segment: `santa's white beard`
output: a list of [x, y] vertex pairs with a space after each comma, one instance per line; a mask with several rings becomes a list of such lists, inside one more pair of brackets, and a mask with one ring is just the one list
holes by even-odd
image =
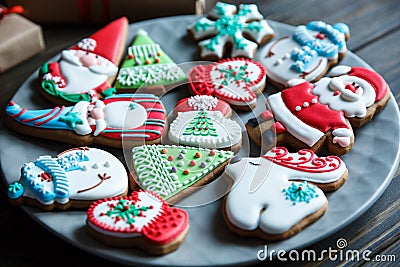
[[74, 94], [78, 93], [87, 92], [99, 86], [107, 80], [109, 76], [102, 74], [97, 73], [99, 72], [92, 72], [89, 68], [72, 64], [64, 60], [60, 60], [60, 69], [63, 75], [66, 80], [66, 86], [63, 88], [59, 88], [59, 91], [64, 92], [70, 94]]

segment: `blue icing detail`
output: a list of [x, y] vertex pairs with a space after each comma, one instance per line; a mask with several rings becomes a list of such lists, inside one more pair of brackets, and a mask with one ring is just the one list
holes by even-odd
[[306, 182], [298, 183], [293, 182], [288, 188], [282, 190], [282, 191], [285, 195], [285, 199], [288, 200], [292, 201], [292, 204], [295, 205], [298, 203], [303, 202], [309, 203], [313, 198], [317, 198], [319, 196], [316, 192], [316, 187], [315, 185], [311, 185]]
[[25, 164], [25, 165], [21, 170], [22, 178], [22, 182], [25, 182], [27, 186], [32, 191], [33, 191], [36, 196], [41, 200], [46, 202], [49, 201], [53, 200], [56, 196], [56, 194], [54, 193], [52, 188], [46, 184], [44, 184], [49, 182], [42, 181], [41, 178], [36, 175], [33, 174], [33, 167], [38, 164], [30, 162], [32, 163], [30, 163]]
[[[65, 115], [70, 112], [73, 107], [64, 107], [60, 113], [60, 106], [53, 109], [33, 110], [26, 110], [28, 109], [23, 110], [18, 104], [8, 104], [6, 108], [6, 112], [8, 116], [14, 116], [13, 119], [25, 125], [42, 128], [54, 129], [58, 129], [73, 130], [71, 126], [65, 122], [59, 120], [60, 117]], [[20, 113], [22, 113], [18, 116], [15, 116]]]
[[[297, 72], [304, 72], [310, 64], [320, 56], [330, 58], [336, 56], [341, 48], [346, 47], [345, 34], [349, 32], [349, 28], [346, 24], [342, 23], [335, 24], [334, 27], [322, 21], [312, 21], [305, 26], [303, 25], [298, 26], [294, 32], [293, 39], [302, 46], [301, 51], [298, 50], [291, 53], [291, 58], [296, 62], [290, 67]], [[309, 31], [317, 31], [325, 34], [331, 43], [319, 39], [312, 35]]]
[[11, 183], [8, 187], [7, 193], [9, 198], [14, 199], [16, 199], [22, 196], [25, 190], [23, 185], [22, 184], [18, 182]]
[[87, 155], [82, 151], [76, 151], [76, 152], [66, 155], [57, 159], [57, 161], [61, 168], [62, 168], [67, 172], [73, 171], [76, 170], [80, 170], [83, 168], [78, 164], [81, 162], [85, 161], [89, 161], [89, 159]]

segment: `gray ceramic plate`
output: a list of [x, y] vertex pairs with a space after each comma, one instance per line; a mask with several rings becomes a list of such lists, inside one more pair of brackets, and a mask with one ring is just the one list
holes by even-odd
[[[115, 262], [130, 264], [169, 265], [189, 265], [193, 266], [242, 264], [257, 263], [257, 252], [264, 248], [265, 242], [255, 239], [245, 239], [234, 235], [225, 226], [221, 213], [221, 199], [208, 204], [185, 209], [189, 212], [191, 226], [188, 236], [182, 245], [176, 252], [160, 257], [151, 257], [144, 253], [134, 249], [118, 249], [105, 246], [90, 237], [85, 228], [85, 211], [43, 212], [27, 206], [22, 209], [44, 227], [67, 242], [88, 252]], [[278, 243], [268, 244], [268, 249], [285, 250], [304, 248], [334, 233], [352, 222], [362, 214], [382, 195], [392, 178], [399, 159], [399, 111], [393, 96], [385, 109], [370, 123], [356, 132], [356, 142], [351, 152], [342, 157], [349, 169], [349, 178], [342, 188], [328, 196], [329, 207], [325, 215], [319, 220], [294, 237]], [[184, 63], [198, 57], [198, 49], [194, 41], [186, 35], [185, 26], [196, 20], [196, 16], [179, 16], [152, 20], [131, 24], [129, 30], [128, 45], [139, 28], [146, 30], [155, 41], [161, 44], [164, 50], [178, 63]], [[16, 134], [3, 128], [0, 133], [1, 165], [7, 184], [18, 179], [20, 168], [24, 163], [46, 154], [55, 155], [59, 152], [70, 147], [66, 144], [35, 139]], [[51, 106], [39, 97], [36, 88], [36, 76], [34, 72], [11, 99], [29, 108], [46, 108]], [[215, 183], [202, 189], [179, 204], [184, 205], [214, 197], [214, 189], [219, 186]], [[162, 98], [167, 109], [171, 111], [177, 100], [190, 95], [185, 91], [173, 90]], [[271, 25], [277, 33], [275, 38], [288, 34], [293, 30], [292, 26], [270, 21]], [[351, 65], [369, 66], [350, 51], [341, 63]], [[260, 155], [257, 149], [245, 137], [243, 150], [238, 153], [242, 155], [249, 153], [254, 156]], [[254, 116], [251, 112], [238, 114], [236, 118], [245, 122]], [[264, 109], [264, 98], [259, 95], [255, 115]], [[123, 153], [116, 149], [109, 150], [119, 157], [121, 161], [126, 162]], [[267, 87], [265, 94], [274, 92], [273, 88]]]

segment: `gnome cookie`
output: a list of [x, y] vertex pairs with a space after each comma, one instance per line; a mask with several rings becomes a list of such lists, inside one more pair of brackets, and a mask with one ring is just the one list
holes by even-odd
[[123, 93], [136, 92], [137, 89], [140, 89], [140, 94], [145, 92], [157, 95], [161, 95], [165, 93], [175, 85], [186, 80], [186, 76], [182, 69], [177, 66], [174, 62], [162, 49], [159, 44], [155, 43], [149, 36], [147, 32], [143, 30], [138, 30], [135, 38], [132, 43], [128, 48], [128, 52], [121, 66], [114, 85], [118, 93]]
[[222, 208], [225, 221], [229, 229], [240, 236], [254, 236], [269, 241], [274, 241], [286, 239], [300, 232], [304, 228], [319, 219], [327, 211], [328, 201], [324, 192], [339, 189], [347, 179], [348, 171], [344, 162], [338, 156], [317, 157], [312, 150], [304, 149], [294, 153], [289, 153], [285, 147], [275, 147], [263, 156], [256, 158], [233, 158], [224, 173], [232, 178], [234, 183], [231, 190], [225, 197]]
[[[207, 148], [213, 148], [226, 150], [230, 150], [236, 153], [240, 150], [242, 141], [242, 133], [240, 125], [235, 121], [225, 117], [223, 112], [230, 114], [233, 112], [224, 108], [229, 104], [221, 104], [225, 102], [214, 97], [203, 95], [198, 95], [186, 99], [186, 101], [181, 101], [177, 104], [176, 108], [181, 110], [170, 126], [170, 129], [168, 134], [169, 140], [176, 144]], [[190, 108], [183, 112], [184, 108], [178, 107], [181, 105], [185, 107], [189, 106]], [[218, 105], [223, 108], [219, 111]]]
[[43, 64], [39, 72], [39, 89], [46, 99], [57, 105], [66, 105], [83, 101], [94, 101], [115, 94], [115, 89], [111, 87], [112, 84], [118, 71], [118, 66], [125, 46], [128, 24], [127, 18], [123, 17], [113, 21], [92, 35], [83, 39], [71, 48], [62, 51], [58, 61]]
[[275, 134], [277, 145], [283, 145], [298, 149], [303, 148], [309, 148], [318, 153], [326, 145], [330, 152], [337, 155], [346, 154], [352, 147], [354, 140], [353, 128], [359, 128], [372, 119], [387, 103], [390, 97], [390, 90], [388, 85], [380, 75], [371, 69], [360, 67], [351, 67], [341, 65], [333, 68], [330, 73], [331, 78], [324, 77], [314, 84], [301, 79], [294, 79], [287, 82], [291, 87], [268, 97], [269, 110], [264, 111], [259, 118], [249, 120], [246, 125], [247, 131], [251, 139], [266, 148], [273, 143]]
[[181, 209], [170, 206], [157, 195], [149, 191], [139, 190], [126, 197], [118, 197], [108, 198], [97, 201], [90, 206], [88, 210], [86, 223], [88, 231], [94, 238], [107, 245], [114, 247], [130, 248], [133, 247], [143, 250], [153, 255], [162, 255], [177, 250], [187, 235], [189, 228], [189, 221], [187, 212]]
[[287, 81], [296, 78], [301, 78], [311, 82], [316, 82], [327, 72], [330, 67], [338, 63], [338, 61], [346, 55], [347, 51], [346, 41], [350, 36], [349, 27], [343, 23], [337, 23], [332, 26], [322, 21], [312, 21], [305, 25], [301, 25], [296, 27], [292, 35], [278, 37], [255, 56], [257, 61], [264, 65], [269, 81], [277, 87], [283, 89]]
[[25, 163], [21, 170], [21, 175], [20, 180], [9, 185], [7, 193], [12, 204], [20, 205], [25, 204], [41, 208], [45, 210], [51, 210], [56, 208], [64, 210], [70, 208], [88, 208], [91, 203], [96, 200], [108, 197], [125, 196], [128, 191], [128, 176], [124, 165], [113, 155], [103, 150], [95, 148], [79, 147], [64, 151], [55, 157], [49, 156], [42, 156], [33, 162]]
[[248, 110], [253, 109], [256, 105], [256, 97], [263, 92], [266, 85], [266, 77], [264, 67], [259, 63], [249, 59], [239, 58], [232, 58], [228, 59], [224, 59], [212, 64], [194, 66], [189, 72], [190, 91], [195, 95], [212, 95], [229, 103], [233, 109], [240, 110]]
[[263, 19], [263, 15], [259, 13], [257, 5], [253, 4], [241, 4], [238, 9], [233, 5], [221, 2], [217, 2], [208, 15], [209, 18], [204, 17], [187, 27], [187, 30], [195, 40], [198, 40], [201, 51], [200, 57], [205, 60], [216, 60], [224, 58], [228, 47], [230, 47], [230, 55], [227, 57], [243, 57], [252, 59], [259, 46], [265, 43], [274, 36], [274, 32], [265, 19]]
[[226, 165], [227, 165], [233, 156], [233, 152], [229, 151], [223, 151], [214, 149], [198, 148], [186, 146], [168, 145], [144, 145], [132, 148], [132, 160], [129, 167], [131, 171], [131, 183], [130, 188], [133, 190], [140, 188], [154, 192], [169, 203], [173, 204], [189, 194], [197, 190], [222, 174]]
[[36, 110], [30, 110], [21, 107], [12, 101], [6, 106], [4, 121], [7, 126], [19, 133], [41, 138], [70, 143], [76, 145], [86, 145], [97, 144], [112, 147], [121, 148], [123, 139], [125, 144], [133, 146], [145, 144], [153, 144], [160, 143], [167, 124], [166, 111], [164, 106], [157, 96], [149, 94], [123, 94], [106, 97], [102, 100], [97, 100], [93, 102], [81, 101], [72, 106], [58, 106], [52, 109]]

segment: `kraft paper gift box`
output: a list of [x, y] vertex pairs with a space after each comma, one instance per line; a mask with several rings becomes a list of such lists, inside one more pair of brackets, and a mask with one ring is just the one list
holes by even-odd
[[13, 67], [41, 51], [45, 49], [45, 44], [41, 27], [23, 16], [18, 14], [6, 14], [0, 21], [0, 73]]

